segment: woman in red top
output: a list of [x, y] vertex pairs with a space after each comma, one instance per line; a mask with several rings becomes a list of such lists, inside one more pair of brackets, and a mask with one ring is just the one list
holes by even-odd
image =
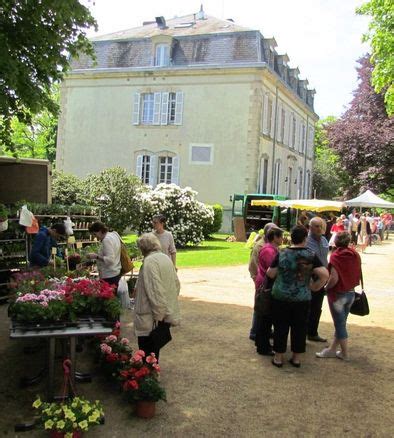
[[[320, 352], [316, 353], [317, 357], [322, 358], [335, 357], [348, 361], [348, 334], [346, 328], [346, 323], [349, 312], [355, 296], [354, 289], [360, 283], [361, 273], [361, 260], [359, 255], [354, 249], [349, 247], [351, 236], [346, 232], [339, 232], [335, 239], [335, 245], [337, 248], [331, 255], [329, 265], [330, 276], [326, 286], [328, 301], [335, 328], [335, 333], [334, 338], [329, 347], [324, 349]], [[336, 350], [340, 345], [340, 350]]]
[[331, 247], [335, 246], [335, 238], [338, 233], [345, 231], [343, 221], [340, 217], [338, 218], [337, 218], [336, 222], [331, 228], [331, 234], [332, 234], [329, 242], [329, 246]]

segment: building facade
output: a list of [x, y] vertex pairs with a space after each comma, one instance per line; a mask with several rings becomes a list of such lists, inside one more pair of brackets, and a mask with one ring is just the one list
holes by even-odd
[[190, 186], [198, 192], [201, 202], [222, 204], [227, 211], [231, 208], [230, 197], [233, 193], [273, 193], [295, 198], [310, 197], [313, 166], [313, 147], [314, 125], [318, 118], [313, 109], [314, 90], [308, 90], [308, 80], [300, 80], [298, 68], [289, 68], [287, 55], [277, 55], [275, 39], [265, 39], [259, 31], [239, 27], [230, 20], [220, 20], [200, 13], [165, 21], [163, 16], [138, 28], [95, 38], [93, 42], [96, 54], [96, 62], [84, 56], [73, 61], [72, 70], [61, 85], [61, 114], [59, 122], [56, 164], [58, 169], [81, 176], [115, 166], [121, 166], [140, 177], [143, 182], [154, 186], [160, 183], [175, 183], [181, 186]]

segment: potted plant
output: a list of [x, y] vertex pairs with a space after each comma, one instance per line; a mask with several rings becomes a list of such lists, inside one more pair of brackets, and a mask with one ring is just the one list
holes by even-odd
[[55, 403], [43, 403], [39, 397], [33, 402], [33, 407], [39, 411], [39, 423], [43, 425], [44, 429], [47, 430], [52, 438], [78, 438], [82, 436], [83, 432], [87, 432], [91, 427], [100, 424], [104, 415], [101, 403], [97, 400], [93, 402], [87, 400], [82, 397], [75, 397], [61, 404]]
[[120, 372], [120, 377], [123, 382], [123, 390], [128, 393], [130, 400], [136, 402], [135, 411], [137, 416], [143, 418], [151, 418], [155, 415], [156, 403], [160, 400], [166, 401], [166, 394], [165, 389], [159, 384], [159, 378], [160, 368], [153, 352], [146, 357], [142, 350], [138, 350], [132, 357], [131, 362], [131, 367]]
[[129, 344], [129, 340], [126, 338], [121, 338], [113, 334], [111, 334], [104, 339], [99, 345], [101, 366], [108, 377], [117, 379], [119, 376], [119, 372], [129, 366], [132, 355], [132, 350]]

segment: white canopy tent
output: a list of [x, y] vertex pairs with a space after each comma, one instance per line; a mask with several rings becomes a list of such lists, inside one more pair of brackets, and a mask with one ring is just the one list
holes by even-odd
[[375, 208], [379, 208], [394, 209], [394, 204], [379, 197], [369, 190], [366, 191], [366, 192], [359, 196], [350, 200], [345, 201], [345, 205], [349, 207], [354, 207]]

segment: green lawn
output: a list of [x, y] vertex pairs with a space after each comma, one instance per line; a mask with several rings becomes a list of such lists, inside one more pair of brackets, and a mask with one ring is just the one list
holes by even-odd
[[[245, 247], [245, 243], [239, 242], [227, 242], [226, 239], [229, 235], [215, 234], [212, 239], [206, 240], [199, 245], [180, 249], [177, 250], [177, 266], [182, 267], [192, 267], [225, 266], [244, 264], [248, 262], [251, 250]], [[131, 235], [123, 236], [123, 240], [127, 243], [132, 243], [136, 241], [137, 235]]]

